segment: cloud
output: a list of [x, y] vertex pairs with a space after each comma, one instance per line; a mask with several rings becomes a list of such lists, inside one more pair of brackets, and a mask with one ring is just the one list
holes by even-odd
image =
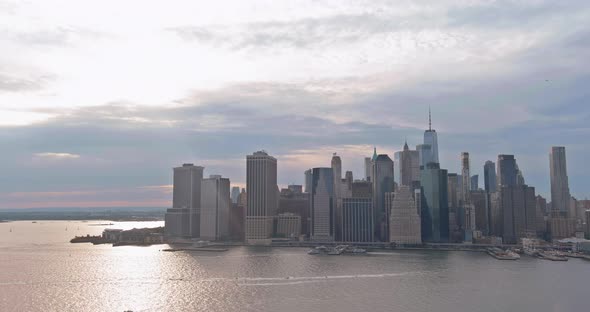
[[38, 158], [44, 159], [61, 160], [72, 159], [76, 159], [80, 158], [80, 155], [76, 154], [66, 153], [44, 152], [42, 153], [35, 153], [34, 156]]

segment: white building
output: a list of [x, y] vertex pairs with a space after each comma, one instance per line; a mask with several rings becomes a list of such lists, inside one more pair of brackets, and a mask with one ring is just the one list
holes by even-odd
[[247, 200], [248, 202], [246, 211], [245, 226], [245, 236], [247, 244], [270, 244], [273, 230], [273, 218], [276, 213], [278, 200], [277, 195], [277, 160], [263, 151], [259, 151], [247, 156]]
[[230, 183], [229, 179], [218, 176], [211, 176], [207, 179], [203, 179], [201, 186], [202, 193], [201, 200], [200, 231], [200, 238], [204, 240], [220, 240], [229, 238], [229, 217], [231, 204], [230, 201]]

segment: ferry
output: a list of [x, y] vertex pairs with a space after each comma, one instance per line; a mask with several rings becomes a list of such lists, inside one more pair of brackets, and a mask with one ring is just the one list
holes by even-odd
[[495, 247], [493, 248], [489, 248], [487, 249], [487, 253], [491, 256], [499, 260], [516, 260], [520, 259], [520, 256], [516, 253], [512, 251], [508, 250], [504, 251], [499, 248]]
[[554, 251], [541, 251], [537, 253], [537, 256], [542, 259], [554, 261], [568, 261], [568, 258]]

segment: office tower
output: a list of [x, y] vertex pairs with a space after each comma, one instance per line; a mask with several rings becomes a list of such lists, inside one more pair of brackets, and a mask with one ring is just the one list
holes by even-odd
[[590, 210], [585, 210], [585, 231], [586, 239], [590, 239]]
[[294, 239], [299, 237], [301, 234], [301, 216], [297, 214], [286, 212], [288, 213], [279, 213], [277, 217], [277, 228], [276, 232], [278, 237], [290, 238]]
[[472, 203], [474, 209], [475, 229], [476, 230], [487, 236], [490, 232], [489, 208], [488, 195], [486, 191], [477, 189], [470, 191], [471, 205]]
[[562, 216], [566, 216], [569, 207], [570, 195], [567, 171], [566, 156], [565, 147], [559, 147], [553, 146], [549, 155], [550, 161], [550, 171], [551, 193], [551, 204], [552, 211], [559, 212]]
[[513, 155], [506, 155], [500, 154], [502, 155], [498, 155], [497, 166], [497, 187], [504, 186], [517, 186], [517, 170], [516, 161]]
[[371, 180], [372, 166], [372, 158], [370, 157], [365, 157], [364, 160], [365, 178], [368, 182], [369, 181]]
[[411, 186], [413, 182], [420, 181], [420, 162], [419, 152], [414, 150], [410, 150], [406, 141], [403, 148], [403, 151], [397, 152], [394, 155], [394, 164], [397, 163], [396, 172], [395, 178], [399, 185]]
[[479, 175], [476, 174], [476, 175], [471, 176], [471, 190], [478, 190], [479, 188]]
[[356, 198], [372, 198], [373, 184], [369, 181], [357, 181], [359, 180], [352, 182], [352, 193], [351, 197]]
[[242, 188], [241, 191], [240, 195], [238, 197], [238, 204], [244, 207], [246, 207], [248, 203], [247, 198], [247, 194], [245, 188]]
[[422, 241], [427, 242], [447, 242], [449, 238], [449, 220], [448, 199], [447, 170], [440, 168], [439, 164], [433, 163], [429, 163], [421, 172], [422, 197], [421, 212], [421, 221]]
[[429, 111], [429, 129], [424, 132], [424, 145], [430, 145], [431, 147], [431, 157], [430, 162], [439, 163], [438, 146], [438, 142], [436, 130], [432, 129], [432, 122], [430, 108]]
[[374, 225], [376, 240], [384, 242], [388, 240], [389, 236], [389, 231], [388, 227], [389, 219], [389, 213], [385, 208], [385, 193], [393, 191], [394, 175], [394, 163], [388, 155], [383, 154], [378, 155], [373, 163], [373, 188], [374, 216], [375, 220]]
[[273, 228], [273, 221], [277, 208], [277, 162], [275, 158], [269, 155], [264, 151], [257, 151], [252, 154], [247, 156], [247, 186], [246, 184], [248, 194], [247, 199], [245, 232], [247, 244], [270, 244]]
[[232, 203], [237, 203], [238, 197], [240, 193], [240, 187], [236, 186], [233, 186], [231, 190], [231, 199]]
[[312, 192], [311, 191], [312, 175], [312, 171], [313, 170], [309, 169], [304, 172], [304, 191], [308, 193]]
[[[447, 190], [448, 198], [449, 220], [449, 228], [450, 234], [460, 231], [462, 227], [462, 221], [460, 221], [464, 218], [459, 216], [459, 212], [464, 211], [459, 207], [460, 203], [460, 196], [461, 192], [459, 187], [461, 184], [459, 176], [455, 173], [447, 173]], [[461, 238], [452, 240], [454, 242], [462, 241], [463, 234], [460, 234]]]
[[420, 144], [416, 146], [416, 150], [418, 151], [420, 168], [425, 168], [427, 164], [433, 162], [432, 146], [427, 144]]
[[167, 234], [171, 236], [194, 237], [199, 237], [200, 233], [200, 220], [201, 182], [203, 175], [203, 167], [195, 166], [192, 164], [184, 164], [180, 167], [173, 168], [173, 204], [172, 209], [168, 209], [165, 218], [165, 225]]
[[470, 199], [471, 183], [470, 166], [469, 153], [463, 152], [461, 155], [462, 172], [461, 176], [462, 180], [461, 187], [461, 195], [462, 193], [461, 202], [462, 202], [461, 206], [464, 212], [464, 241], [468, 242], [472, 242], [472, 234], [475, 229], [475, 215], [474, 208]]
[[312, 178], [310, 198], [311, 235], [311, 239], [317, 241], [333, 241], [335, 233], [335, 200], [333, 176], [333, 172], [332, 168], [312, 168]]
[[373, 213], [373, 203], [371, 198], [343, 198], [342, 201], [342, 237], [341, 241], [346, 242], [373, 242], [373, 232], [374, 234], [373, 225], [374, 220]]
[[203, 240], [220, 240], [229, 238], [230, 234], [230, 183], [229, 179], [218, 176], [210, 176], [210, 178], [201, 180], [201, 203], [200, 226], [200, 238]]
[[536, 198], [536, 202], [537, 232], [537, 236], [542, 238], [547, 231], [547, 223], [545, 220], [545, 216], [547, 212], [547, 204], [546, 199], [541, 196], [542, 195], [537, 195]]
[[421, 244], [421, 222], [420, 217], [417, 212], [416, 202], [413, 191], [409, 186], [401, 185], [393, 196], [392, 208], [390, 214], [390, 241], [399, 244]]
[[495, 163], [491, 161], [487, 160], [484, 166], [484, 187], [486, 191], [486, 192], [491, 193], [496, 191], [497, 182], [496, 179], [496, 172]]
[[532, 237], [536, 235], [537, 227], [535, 188], [524, 185], [525, 186], [503, 186], [498, 188], [498, 192], [493, 194], [492, 201], [494, 235], [502, 236], [504, 243], [513, 244], [519, 243], [521, 238]]
[[342, 223], [341, 225], [342, 211], [342, 192], [343, 188], [342, 183], [342, 165], [341, 158], [334, 152], [331, 162], [331, 166], [333, 174], [333, 180], [334, 186], [333, 186], [335, 202], [335, 228], [334, 239], [338, 241], [341, 239]]
[[229, 224], [229, 239], [233, 241], [238, 241], [243, 242], [244, 240], [245, 207], [246, 206], [239, 203], [232, 204], [230, 209]]
[[297, 215], [301, 217], [301, 227], [300, 232], [305, 235], [309, 236], [309, 224], [310, 220], [309, 209], [310, 205], [309, 198], [309, 193], [302, 193], [295, 189], [294, 192], [290, 185], [286, 193], [282, 191], [279, 198], [278, 211], [279, 214], [284, 213], [291, 213]]
[[302, 185], [295, 185], [291, 184], [293, 185], [288, 185], [288, 189], [294, 194], [299, 194], [303, 193], [303, 189]]

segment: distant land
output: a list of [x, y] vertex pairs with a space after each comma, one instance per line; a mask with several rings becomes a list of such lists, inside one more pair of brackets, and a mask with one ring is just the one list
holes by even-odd
[[0, 220], [8, 221], [13, 220], [99, 220], [122, 221], [159, 221], [164, 220], [164, 216], [166, 208], [158, 207], [113, 207], [103, 208], [99, 207], [87, 208], [62, 208], [56, 207], [54, 208], [40, 208], [18, 209], [0, 209]]

